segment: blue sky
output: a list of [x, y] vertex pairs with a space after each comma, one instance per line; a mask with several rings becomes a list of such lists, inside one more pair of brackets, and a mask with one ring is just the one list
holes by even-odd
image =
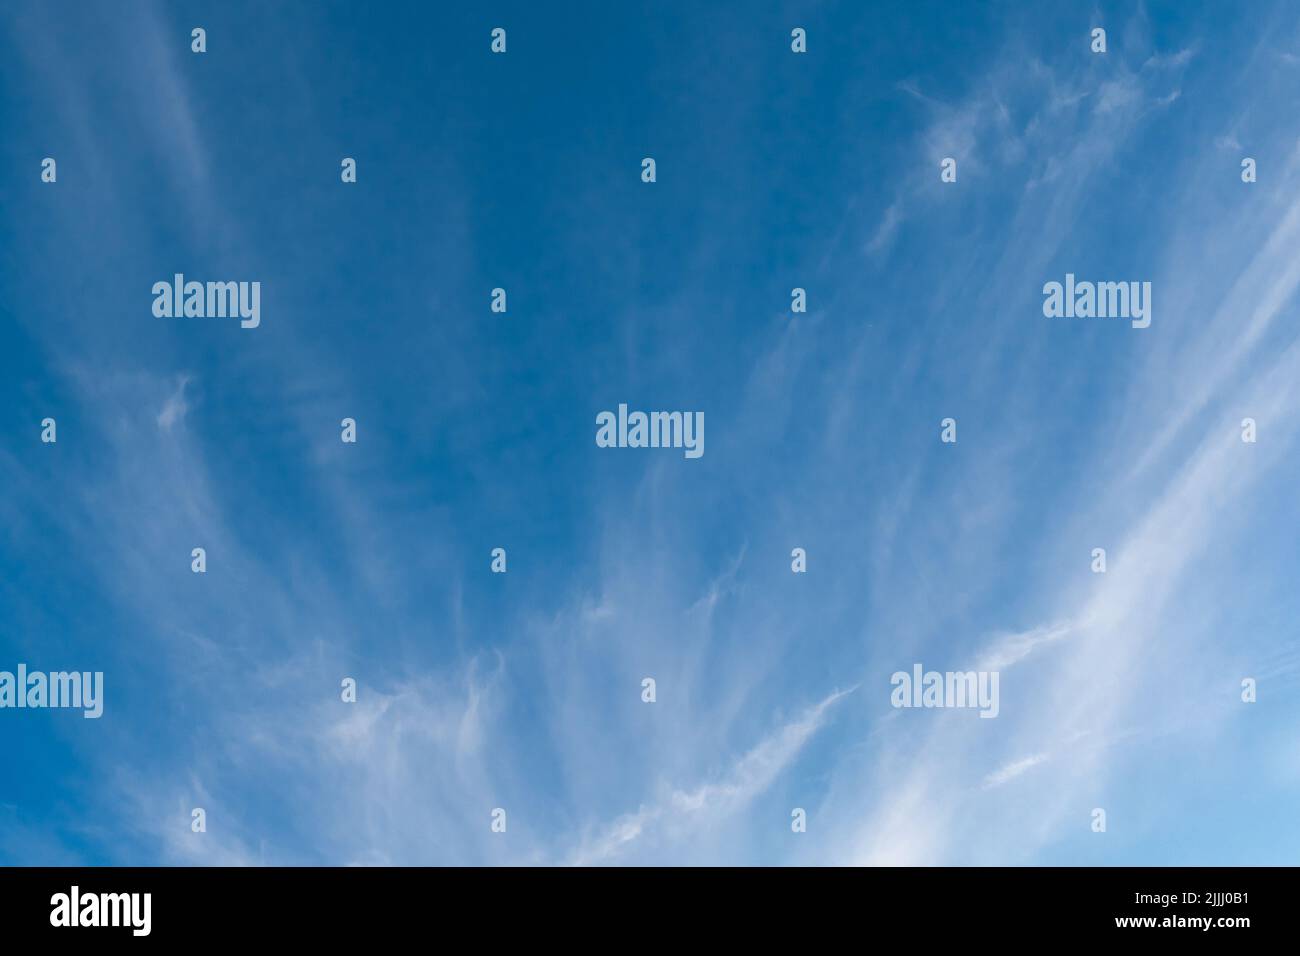
[[[0, 709], [0, 862], [11, 864], [1281, 864], [1297, 860], [1300, 733], [1295, 471], [1300, 404], [1296, 296], [1300, 267], [1300, 12], [1291, 4], [1221, 4], [497, 3], [480, 10], [420, 3], [130, 4], [14, 2], [0, 11], [0, 289], [0, 669], [103, 670], [105, 713]], [[934, 670], [998, 669], [1001, 713], [891, 708], [890, 674], [919, 662]], [[1153, 324], [1043, 317], [1042, 285], [1065, 276], [1153, 282]], [[595, 447], [595, 415], [618, 406], [705, 412], [706, 454]], [[153, 316], [151, 286], [179, 271], [191, 279], [261, 281], [261, 323]], [[791, 288], [807, 288], [808, 312], [791, 314]], [[358, 182], [340, 182], [341, 158], [357, 158]], [[1089, 51], [1091, 28], [1108, 30], [1107, 53]], [[492, 288], [508, 290], [508, 313], [489, 311]], [[208, 52], [190, 53], [192, 27], [207, 29]], [[958, 159], [957, 183], [939, 181], [942, 158]], [[793, 547], [807, 549], [808, 573], [790, 573]], [[940, 442], [942, 418], [958, 420], [957, 444]], [[790, 52], [792, 28], [807, 29], [808, 53]], [[42, 418], [57, 419], [58, 443], [40, 442]], [[207, 573], [190, 572], [191, 548], [207, 549]], [[1258, 680], [1258, 702], [1240, 701], [1241, 678]], [[494, 547], [508, 550], [508, 573], [490, 572]], [[488, 51], [496, 26], [508, 30], [505, 55]], [[342, 418], [357, 420], [358, 442], [339, 441]], [[206, 809], [207, 833], [190, 832], [191, 808]], [[1257, 443], [1239, 440], [1243, 417], [1258, 421]], [[1090, 571], [1094, 547], [1107, 548], [1107, 574]], [[1242, 158], [1257, 159], [1258, 182], [1241, 182]], [[40, 182], [45, 156], [58, 160], [57, 183]], [[807, 810], [807, 833], [790, 831], [793, 807]]]

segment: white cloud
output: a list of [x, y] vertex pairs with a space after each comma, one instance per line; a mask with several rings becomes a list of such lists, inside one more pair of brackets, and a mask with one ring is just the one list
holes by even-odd
[[1012, 780], [1048, 759], [1048, 755], [1044, 753], [1038, 753], [1009, 763], [991, 773], [985, 778], [984, 785], [987, 788], [997, 787]]
[[876, 255], [887, 249], [891, 243], [902, 221], [902, 199], [896, 199], [888, 207], [876, 231], [865, 247], [868, 254]]
[[164, 431], [170, 431], [177, 422], [183, 420], [189, 409], [185, 396], [186, 387], [190, 380], [189, 376], [182, 376], [178, 381], [177, 387], [165, 401], [161, 410], [157, 417], [157, 423], [159, 428]]
[[807, 742], [823, 725], [827, 711], [836, 701], [853, 692], [857, 687], [831, 694], [741, 756], [721, 779], [686, 790], [674, 789], [661, 801], [621, 817], [601, 828], [595, 836], [584, 841], [570, 854], [568, 862], [574, 865], [592, 865], [610, 861], [628, 846], [670, 818], [678, 839], [682, 840], [682, 831], [690, 832], [707, 825], [711, 820], [731, 814], [765, 791], [797, 756]]

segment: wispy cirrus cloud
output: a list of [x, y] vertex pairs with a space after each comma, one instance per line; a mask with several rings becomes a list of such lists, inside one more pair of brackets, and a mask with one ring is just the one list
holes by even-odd
[[631, 850], [637, 841], [653, 838], [673, 840], [682, 850], [691, 833], [714, 823], [719, 818], [733, 815], [769, 787], [778, 775], [785, 771], [807, 742], [823, 725], [829, 708], [856, 688], [832, 693], [739, 757], [721, 778], [689, 789], [670, 789], [662, 799], [600, 827], [595, 835], [585, 839], [567, 860], [574, 865], [591, 865], [614, 861]]

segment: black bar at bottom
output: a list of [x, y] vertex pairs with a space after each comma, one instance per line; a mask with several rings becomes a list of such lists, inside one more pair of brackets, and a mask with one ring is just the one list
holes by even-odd
[[1097, 938], [1186, 941], [1200, 939], [1220, 945], [1249, 940], [1296, 938], [1298, 922], [1289, 903], [1297, 883], [1295, 868], [619, 869], [287, 868], [0, 868], [0, 926], [7, 942], [39, 938], [43, 942], [219, 943], [276, 940], [322, 944], [396, 942], [422, 932], [455, 946], [522, 939], [532, 942], [590, 942], [608, 947], [643, 942], [671, 946], [708, 940], [771, 945], [886, 940], [877, 933], [899, 933], [916, 943]]

